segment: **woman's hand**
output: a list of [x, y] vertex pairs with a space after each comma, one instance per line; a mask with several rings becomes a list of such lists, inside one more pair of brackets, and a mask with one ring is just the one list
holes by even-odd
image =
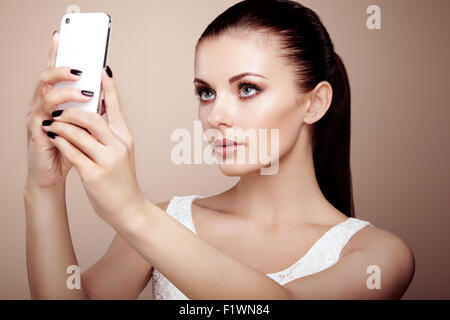
[[59, 38], [59, 34], [57, 31], [53, 36], [48, 61], [48, 67], [40, 75], [39, 80], [26, 117], [27, 131], [27, 143], [28, 165], [27, 183], [26, 188], [31, 188], [35, 187], [45, 189], [64, 185], [67, 174], [72, 165], [68, 160], [64, 158], [58, 150], [49, 140], [46, 133], [42, 128], [42, 121], [49, 118], [50, 113], [55, 109], [58, 104], [70, 101], [86, 102], [92, 99], [81, 94], [80, 90], [73, 88], [53, 88], [54, 84], [60, 81], [77, 81], [81, 76], [71, 73], [71, 67], [62, 67], [54, 68], [55, 64]]
[[78, 171], [90, 201], [94, 208], [101, 218], [114, 227], [119, 227], [133, 218], [126, 215], [130, 206], [139, 206], [145, 199], [136, 180], [134, 157], [134, 144], [132, 136], [127, 126], [120, 104], [114, 80], [108, 66], [109, 77], [105, 68], [102, 72], [102, 84], [105, 96], [104, 105], [108, 121], [98, 114], [73, 107], [65, 110], [59, 115], [52, 113], [53, 122], [49, 125], [43, 127], [44, 131], [51, 132], [47, 138], [51, 144], [58, 149], [61, 153]]

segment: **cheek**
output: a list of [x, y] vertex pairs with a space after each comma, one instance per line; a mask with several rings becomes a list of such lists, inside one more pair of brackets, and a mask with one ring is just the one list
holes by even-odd
[[198, 109], [198, 119], [201, 121], [202, 125], [203, 131], [207, 130], [209, 128], [208, 119], [210, 108], [208, 107], [201, 107], [201, 105]]
[[199, 119], [203, 122], [205, 119], [206, 121], [207, 115], [207, 111], [206, 113], [205, 108], [199, 107], [198, 108], [198, 115]]
[[278, 97], [267, 98], [263, 100], [253, 109], [248, 112], [250, 113], [246, 118], [242, 117], [242, 121], [243, 129], [253, 128], [258, 129], [267, 129], [268, 144], [271, 145], [271, 129], [279, 129], [279, 149], [280, 155], [282, 154], [294, 144], [297, 140], [301, 126], [301, 111], [294, 99], [288, 99], [276, 96]]
[[[266, 129], [267, 141], [270, 150], [271, 142], [271, 129], [279, 129], [279, 154], [282, 155], [296, 143], [302, 123], [300, 109], [291, 95], [289, 98], [277, 95], [266, 95], [261, 99], [255, 99], [254, 102], [242, 104], [239, 108], [234, 109], [237, 114], [234, 115], [235, 122], [233, 123], [233, 127], [241, 129], [245, 131], [251, 129], [255, 129], [258, 134], [258, 129]], [[202, 124], [202, 128], [204, 132], [211, 128], [208, 122], [208, 118], [212, 107], [206, 106], [200, 106], [198, 110], [198, 117]]]

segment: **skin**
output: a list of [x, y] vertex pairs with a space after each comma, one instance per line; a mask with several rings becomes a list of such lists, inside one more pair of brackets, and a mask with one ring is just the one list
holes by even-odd
[[[402, 239], [386, 231], [373, 227], [366, 227], [354, 235], [344, 249], [338, 262], [324, 271], [281, 285], [264, 275], [284, 269], [300, 258], [327, 229], [346, 219], [345, 215], [332, 207], [322, 195], [315, 179], [309, 134], [309, 127], [324, 115], [331, 103], [332, 89], [327, 82], [321, 82], [309, 93], [298, 92], [293, 83], [293, 73], [275, 53], [273, 43], [256, 35], [235, 33], [204, 41], [198, 47], [195, 60], [195, 76], [208, 82], [217, 95], [206, 104], [199, 103], [199, 116], [204, 129], [213, 128], [225, 133], [226, 129], [280, 128], [280, 169], [276, 175], [263, 176], [258, 173], [263, 164], [223, 164], [219, 166], [224, 174], [241, 176], [239, 183], [224, 193], [195, 201], [192, 207], [197, 236], [164, 212], [168, 202], [154, 204], [144, 197], [135, 179], [133, 140], [127, 126], [113, 79], [102, 73], [102, 84], [105, 90], [105, 109], [108, 121], [97, 115], [73, 108], [65, 110], [49, 127], [28, 126], [31, 135], [42, 138], [29, 140], [29, 150], [52, 150], [54, 157], [30, 157], [27, 184], [24, 195], [27, 221], [27, 260], [32, 298], [136, 298], [145, 286], [154, 266], [191, 299], [399, 299], [410, 284], [414, 271], [414, 256]], [[55, 160], [50, 166], [48, 158], [65, 160], [78, 171], [91, 203], [101, 218], [116, 230], [117, 234], [104, 257], [82, 274], [82, 290], [65, 290], [65, 268], [71, 264], [77, 264], [68, 230], [64, 196], [65, 169], [58, 174], [50, 174], [63, 166]], [[242, 100], [236, 83], [229, 84], [227, 79], [243, 72], [255, 72], [264, 75], [265, 79], [250, 77], [264, 90], [253, 98]], [[55, 100], [34, 97], [28, 123], [36, 124], [47, 118], [56, 107]], [[379, 291], [366, 289], [367, 265], [380, 266], [382, 274], [382, 287]], [[56, 75], [58, 71], [53, 68], [58, 36], [55, 36], [50, 54], [48, 74]], [[51, 96], [51, 86], [41, 79], [36, 96]], [[39, 130], [57, 132], [55, 140], [39, 134]], [[62, 100], [74, 99], [74, 93], [64, 92]]]
[[[205, 130], [213, 128], [224, 133], [251, 129], [280, 129], [279, 169], [276, 175], [260, 175], [261, 164], [222, 164], [218, 166], [225, 175], [237, 175], [241, 177], [239, 183], [222, 197], [227, 207], [219, 209], [232, 212], [236, 215], [269, 232], [274, 231], [280, 226], [301, 222], [316, 224], [334, 224], [345, 219], [345, 215], [336, 211], [332, 212], [331, 206], [322, 194], [315, 178], [310, 139], [310, 125], [320, 119], [330, 106], [332, 95], [331, 85], [324, 81], [318, 84], [312, 93], [304, 94], [298, 91], [294, 82], [294, 75], [290, 67], [281, 59], [276, 56], [276, 45], [260, 39], [258, 35], [253, 36], [249, 42], [248, 35], [244, 37], [237, 34], [223, 36], [216, 40], [207, 40], [201, 43], [196, 54], [195, 65], [195, 75], [213, 85], [214, 96], [207, 92], [201, 93], [209, 99], [200, 98], [199, 117]], [[244, 87], [239, 89], [238, 80], [230, 85], [227, 79], [243, 72], [252, 72], [260, 74], [266, 77], [248, 76], [242, 79], [253, 81], [262, 90], [259, 94]], [[206, 205], [212, 201], [208, 199], [197, 199], [194, 203]], [[238, 97], [243, 95], [253, 97], [243, 100]]]

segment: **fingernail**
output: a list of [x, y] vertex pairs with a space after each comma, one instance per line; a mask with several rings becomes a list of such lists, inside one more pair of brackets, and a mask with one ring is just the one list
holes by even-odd
[[69, 71], [73, 74], [78, 76], [82, 74], [82, 71], [76, 69], [72, 69]]
[[54, 36], [57, 31], [56, 29], [55, 31], [54, 31], [52, 36]]
[[43, 120], [42, 122], [42, 126], [48, 126], [55, 120]]
[[56, 133], [49, 131], [47, 133], [48, 137], [52, 138], [50, 139], [56, 139], [54, 138], [58, 135]]
[[64, 110], [57, 110], [51, 113], [52, 117], [57, 117], [61, 115], [63, 111]]
[[113, 74], [109, 66], [107, 64], [106, 68], [106, 72], [111, 79], [113, 76]]
[[86, 96], [91, 97], [94, 95], [94, 92], [86, 90], [81, 90], [81, 93]]

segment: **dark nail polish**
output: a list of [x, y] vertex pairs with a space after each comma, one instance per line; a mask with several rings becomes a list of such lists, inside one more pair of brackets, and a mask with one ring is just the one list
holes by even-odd
[[86, 96], [91, 97], [94, 95], [94, 92], [86, 90], [81, 90], [81, 93]]
[[61, 115], [63, 111], [64, 110], [57, 110], [51, 113], [52, 117], [57, 117]]
[[82, 71], [76, 69], [72, 69], [69, 71], [73, 74], [78, 76], [82, 74]]
[[113, 74], [109, 66], [107, 64], [106, 68], [106, 72], [111, 79], [113, 76]]
[[48, 126], [55, 120], [43, 120], [42, 122], [42, 126]]
[[52, 138], [50, 139], [56, 139], [54, 138], [58, 135], [56, 133], [49, 131], [47, 133], [48, 137]]

